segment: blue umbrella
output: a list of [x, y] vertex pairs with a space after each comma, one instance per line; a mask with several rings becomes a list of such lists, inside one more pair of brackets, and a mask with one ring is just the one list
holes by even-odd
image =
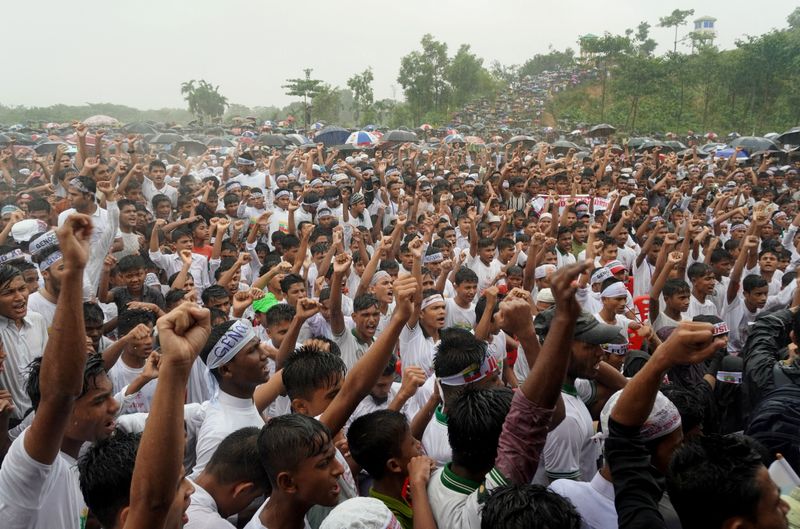
[[344, 144], [351, 132], [343, 128], [335, 126], [327, 126], [314, 136], [314, 141], [317, 143], [323, 143], [325, 147]]
[[378, 141], [376, 137], [368, 132], [364, 131], [358, 131], [350, 134], [345, 143], [358, 146], [370, 146], [374, 145]]
[[[724, 149], [720, 149], [714, 152], [714, 157], [718, 158], [729, 159], [736, 151], [732, 148], [726, 148]], [[743, 151], [739, 151], [737, 155], [736, 154], [737, 159], [748, 159], [747, 153]]]
[[459, 134], [452, 134], [450, 135], [449, 135], [444, 138], [444, 142], [448, 144], [462, 144], [466, 143], [463, 137]]

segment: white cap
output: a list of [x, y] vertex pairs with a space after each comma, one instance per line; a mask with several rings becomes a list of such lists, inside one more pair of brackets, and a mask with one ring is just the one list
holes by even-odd
[[383, 502], [375, 498], [357, 497], [345, 501], [336, 506], [321, 523], [320, 529], [401, 529], [401, 526], [393, 514]]

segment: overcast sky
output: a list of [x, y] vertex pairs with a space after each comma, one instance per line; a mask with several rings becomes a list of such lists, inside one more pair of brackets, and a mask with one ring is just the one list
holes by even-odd
[[[3, 23], [0, 27], [0, 49], [4, 50], [0, 78], [0, 103], [7, 105], [81, 104], [89, 101], [124, 104], [144, 109], [185, 106], [179, 88], [182, 81], [201, 78], [217, 85], [230, 102], [251, 106], [284, 105], [291, 101], [281, 87], [286, 78], [302, 76], [302, 68], [314, 68], [313, 76], [342, 88], [351, 75], [371, 65], [375, 75], [374, 88], [376, 99], [403, 95], [396, 78], [401, 57], [419, 47], [420, 38], [427, 32], [448, 44], [451, 56], [461, 43], [468, 43], [488, 66], [494, 59], [506, 64], [520, 64], [535, 54], [546, 52], [550, 44], [558, 50], [570, 46], [577, 50], [577, 36], [587, 33], [620, 33], [644, 20], [656, 26], [658, 19], [676, 9], [695, 8], [695, 16], [710, 15], [717, 18], [718, 46], [731, 48], [737, 38], [787, 26], [786, 17], [798, 3], [785, 0], [763, 4], [742, 0], [665, 1], [661, 0], [615, 0], [608, 2], [580, 0], [414, 0], [366, 2], [312, 0], [281, 2], [273, 0], [79, 0], [66, 3], [59, 0], [3, 1]], [[659, 42], [659, 52], [672, 47], [672, 30], [653, 27], [650, 35]], [[685, 36], [690, 25], [679, 32]]]

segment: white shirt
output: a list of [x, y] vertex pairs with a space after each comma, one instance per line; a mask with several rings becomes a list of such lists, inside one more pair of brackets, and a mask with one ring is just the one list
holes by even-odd
[[722, 317], [729, 329], [729, 334], [728, 351], [734, 353], [739, 353], [743, 351], [746, 340], [749, 334], [749, 328], [755, 319], [760, 310], [752, 312], [746, 307], [743, 297], [741, 293], [735, 297], [734, 301], [723, 308]]
[[712, 315], [717, 316], [718, 314], [716, 306], [710, 297], [711, 296], [706, 296], [705, 302], [701, 302], [691, 293], [689, 306], [683, 318], [690, 321], [697, 315]]
[[433, 372], [433, 365], [432, 365], [437, 343], [430, 337], [425, 337], [418, 321], [417, 324], [411, 327], [404, 325], [399, 337], [399, 352], [403, 369], [409, 366], [418, 366], [425, 371], [426, 376], [430, 376]]
[[79, 486], [79, 475], [76, 460], [60, 451], [51, 465], [46, 465], [35, 460], [25, 451], [24, 442], [27, 429], [12, 444], [0, 469], [0, 517], [3, 529], [44, 529], [63, 528], [68, 529], [85, 527], [88, 511]]
[[[269, 502], [269, 498], [267, 498], [265, 502], [260, 506], [251, 519], [245, 526], [244, 529], [269, 529], [262, 524], [259, 518], [261, 513]], [[304, 516], [304, 529], [312, 529], [307, 519]]]
[[[192, 253], [192, 262], [190, 266], [189, 271], [193, 278], [195, 283], [195, 287], [201, 292], [206, 288], [212, 284], [210, 280], [208, 268], [208, 259], [203, 255]], [[167, 276], [171, 276], [176, 273], [182, 271], [183, 263], [179, 254], [163, 254], [160, 250], [156, 252], [149, 251], [149, 256], [152, 261], [166, 272]]]
[[20, 328], [10, 319], [0, 316], [0, 335], [6, 355], [4, 370], [0, 372], [0, 386], [9, 391], [15, 406], [12, 417], [21, 419], [25, 412], [31, 408], [31, 402], [25, 390], [25, 384], [27, 377], [27, 366], [36, 358], [43, 355], [44, 349], [48, 338], [47, 327], [44, 317], [34, 311], [29, 311], [23, 319], [23, 324]]
[[346, 325], [343, 331], [339, 336], [334, 334], [333, 341], [339, 346], [341, 353], [341, 357], [349, 371], [355, 364], [367, 351], [372, 344], [372, 341], [368, 342], [363, 342], [356, 337], [353, 330], [348, 329]]
[[633, 277], [634, 281], [633, 285], [634, 287], [633, 297], [648, 296], [652, 289], [652, 285], [651, 283], [653, 274], [654, 266], [649, 263], [646, 257], [642, 261], [641, 265], [636, 266], [634, 259]]
[[437, 466], [442, 466], [452, 461], [452, 449], [449, 442], [447, 423], [447, 416], [442, 410], [441, 405], [436, 408], [434, 416], [425, 429], [421, 442], [424, 449], [424, 453], [436, 461]]
[[212, 496], [204, 489], [192, 480], [192, 484], [195, 490], [190, 499], [190, 505], [187, 510], [188, 523], [183, 527], [186, 529], [234, 529], [235, 526], [230, 523], [219, 514], [216, 502]]
[[618, 527], [617, 515], [614, 500], [615, 496], [613, 484], [604, 478], [598, 471], [590, 482], [581, 482], [565, 479], [559, 479], [553, 482], [549, 488], [561, 496], [568, 499], [575, 507], [581, 517], [582, 528], [589, 529], [614, 529]]
[[261, 189], [262, 192], [266, 192], [266, 173], [256, 170], [249, 174], [241, 173], [235, 177], [231, 178], [230, 181], [239, 183], [244, 186]]
[[262, 427], [264, 422], [252, 399], [241, 399], [228, 394], [220, 390], [217, 397], [203, 404], [205, 412], [202, 424], [199, 428], [196, 449], [197, 459], [191, 476], [194, 480], [205, 467], [221, 442], [231, 433], [245, 427]]
[[32, 293], [28, 298], [28, 310], [36, 312], [40, 314], [44, 317], [48, 331], [52, 324], [55, 314], [56, 304], [48, 300], [39, 291]]
[[152, 201], [153, 197], [160, 194], [164, 195], [169, 198], [173, 208], [177, 208], [177, 202], [178, 192], [176, 188], [164, 183], [162, 188], [157, 188], [152, 180], [146, 177], [142, 181], [142, 194], [146, 200], [145, 208], [153, 212]]
[[444, 328], [456, 327], [471, 330], [475, 328], [476, 322], [475, 306], [476, 302], [474, 301], [466, 308], [459, 306], [453, 298], [447, 298], [445, 301], [446, 314]]
[[493, 259], [488, 266], [481, 261], [479, 254], [473, 257], [470, 256], [465, 264], [469, 268], [477, 274], [478, 278], [478, 291], [481, 292], [488, 287], [492, 286], [494, 278], [502, 271], [502, 264], [497, 259]]
[[[139, 368], [131, 367], [126, 364], [121, 356], [108, 372], [108, 376], [112, 383], [114, 393], [119, 393], [143, 372], [143, 367]], [[140, 391], [126, 399], [126, 406], [120, 413], [138, 413], [149, 412], [150, 408], [157, 384], [158, 380], [154, 379], [145, 384]]]

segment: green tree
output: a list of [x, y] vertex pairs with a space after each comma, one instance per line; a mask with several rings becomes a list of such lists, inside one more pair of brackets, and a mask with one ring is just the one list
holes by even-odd
[[600, 71], [601, 81], [601, 100], [599, 121], [604, 121], [605, 117], [607, 92], [607, 83], [610, 72], [621, 56], [631, 50], [631, 42], [629, 36], [613, 35], [607, 32], [601, 37], [585, 37], [579, 40], [582, 49], [591, 54], [594, 59], [596, 66]]
[[363, 113], [367, 112], [373, 103], [374, 99], [372, 84], [374, 78], [372, 68], [369, 67], [359, 74], [355, 74], [347, 81], [347, 85], [352, 92], [354, 101], [354, 118], [356, 125], [361, 125], [360, 119]]
[[412, 52], [402, 58], [398, 81], [402, 87], [411, 109], [413, 120], [418, 123], [423, 115], [431, 111], [440, 112], [447, 109], [450, 88], [445, 77], [449, 63], [446, 44], [435, 40], [431, 34], [425, 34], [421, 41], [422, 50]]
[[456, 54], [449, 63], [446, 73], [446, 78], [452, 89], [452, 103], [457, 106], [461, 106], [474, 97], [488, 95], [495, 89], [491, 74], [483, 66], [483, 60], [470, 51], [470, 45], [462, 44]]
[[339, 89], [331, 86], [327, 83], [319, 86], [312, 100], [312, 107], [313, 115], [317, 121], [322, 121], [328, 123], [340, 123], [340, 115], [342, 108], [341, 94]]
[[674, 44], [673, 53], [677, 53], [678, 29], [680, 26], [685, 25], [688, 17], [694, 14], [694, 9], [684, 10], [675, 9], [670, 15], [659, 18], [659, 27], [667, 28], [671, 27], [675, 27], [674, 38]]
[[553, 49], [551, 45], [547, 54], [537, 54], [527, 61], [519, 68], [519, 76], [532, 76], [537, 75], [543, 72], [573, 66], [575, 62], [574, 51], [570, 47], [563, 51], [564, 52]]
[[322, 81], [317, 79], [312, 79], [311, 76], [312, 69], [308, 68], [303, 70], [305, 75], [303, 78], [286, 79], [287, 84], [281, 86], [286, 90], [286, 95], [303, 98], [303, 116], [306, 129], [311, 122], [311, 110], [310, 101], [322, 91]]
[[788, 23], [790, 28], [795, 30], [800, 29], [800, 5], [792, 11], [787, 18]]
[[192, 80], [181, 84], [181, 93], [188, 104], [189, 110], [192, 114], [202, 121], [206, 118], [216, 118], [223, 115], [228, 104], [227, 98], [223, 96], [219, 93], [219, 87], [212, 85], [204, 80]]

